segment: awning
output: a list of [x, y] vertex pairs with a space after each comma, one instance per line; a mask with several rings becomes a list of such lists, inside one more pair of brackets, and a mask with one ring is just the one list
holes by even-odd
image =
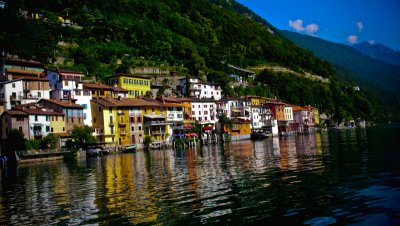
[[157, 115], [144, 115], [144, 117], [151, 118], [152, 119], [161, 118], [165, 119], [166, 117], [167, 116]]
[[201, 128], [203, 131], [208, 130], [213, 130], [213, 126], [206, 126]]

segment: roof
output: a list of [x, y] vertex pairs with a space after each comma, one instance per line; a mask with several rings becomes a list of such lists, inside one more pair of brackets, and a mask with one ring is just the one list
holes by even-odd
[[87, 89], [103, 89], [112, 90], [115, 88], [104, 84], [95, 84], [83, 83], [83, 87]]
[[148, 77], [137, 75], [127, 74], [121, 73], [117, 73], [119, 74], [115, 74], [108, 78], [108, 79], [122, 76], [136, 78], [151, 79]]
[[166, 118], [166, 116], [158, 115], [151, 115], [147, 114], [143, 116], [146, 117], [153, 119], [158, 118], [164, 118], [162, 119]]
[[52, 111], [49, 109], [44, 110], [34, 109], [24, 109], [23, 111], [29, 114], [30, 115], [46, 115], [59, 116], [63, 116], [64, 114], [58, 112]]
[[21, 110], [13, 109], [11, 109], [4, 112], [4, 113], [8, 114], [12, 116], [27, 116], [29, 115], [25, 112]]
[[40, 62], [32, 60], [17, 59], [5, 58], [7, 59], [3, 59], [5, 60], [5, 64], [7, 65], [12, 64], [24, 65], [37, 66], [44, 67], [44, 64]]
[[293, 111], [306, 111], [310, 109], [304, 107], [298, 106], [292, 106]]
[[189, 100], [187, 101], [194, 102], [211, 102], [215, 103], [215, 100], [210, 98], [202, 98], [204, 99], [198, 98], [188, 98]]
[[62, 69], [58, 68], [52, 68], [48, 69], [48, 70], [56, 72], [62, 74], [62, 73], [71, 74], [81, 75], [83, 76], [82, 72], [73, 70]]
[[80, 105], [74, 103], [63, 101], [62, 101], [55, 99], [42, 99], [38, 102], [40, 103], [43, 102], [47, 102], [60, 106], [64, 108], [78, 108], [83, 109], [84, 107]]
[[157, 101], [158, 102], [152, 102], [145, 100], [141, 98], [100, 98], [96, 99], [92, 99], [92, 103], [93, 102], [106, 107], [132, 107], [151, 106], [159, 106], [164, 104]]
[[13, 76], [14, 79], [21, 79], [25, 81], [43, 81], [47, 82], [50, 80], [46, 78], [42, 78], [33, 76]]
[[127, 92], [129, 91], [120, 87], [113, 87], [113, 91], [118, 92]]

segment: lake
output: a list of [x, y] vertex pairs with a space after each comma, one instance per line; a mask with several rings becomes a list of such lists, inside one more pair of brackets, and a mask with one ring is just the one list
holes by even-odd
[[67, 162], [59, 161], [19, 166], [15, 168], [9, 167], [1, 169], [0, 200], [0, 224], [28, 225], [37, 224], [83, 224], [118, 225], [145, 224], [188, 225], [211, 224], [234, 225], [265, 224], [276, 225], [326, 225], [335, 224], [374, 225], [400, 225], [400, 128], [393, 127], [341, 131], [284, 138], [273, 138], [255, 142], [251, 141], [232, 142], [223, 146], [218, 145], [178, 151], [170, 150], [155, 150], [90, 158]]

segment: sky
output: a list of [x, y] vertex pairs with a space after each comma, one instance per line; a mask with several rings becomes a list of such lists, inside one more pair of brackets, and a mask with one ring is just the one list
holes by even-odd
[[262, 17], [275, 27], [282, 30], [288, 30], [318, 37], [329, 41], [351, 45], [365, 41], [372, 43], [380, 43], [396, 50], [400, 50], [400, 0], [296, 0], [239, 0], [237, 1], [246, 6], [254, 12]]

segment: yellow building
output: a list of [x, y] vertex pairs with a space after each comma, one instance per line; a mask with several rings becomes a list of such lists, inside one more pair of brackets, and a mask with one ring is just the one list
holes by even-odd
[[163, 143], [166, 139], [168, 135], [169, 126], [173, 124], [167, 121], [167, 106], [166, 104], [153, 99], [145, 99], [151, 104], [143, 105], [142, 108], [143, 113], [144, 131], [144, 136], [150, 136], [154, 144], [155, 143]]
[[320, 124], [320, 120], [319, 109], [314, 107], [311, 107], [314, 121], [315, 124]]
[[189, 129], [193, 127], [193, 125], [195, 122], [196, 121], [192, 119], [192, 103], [190, 98], [178, 98], [176, 99], [180, 100], [183, 108], [184, 114], [184, 127], [185, 129]]
[[118, 87], [114, 87], [102, 84], [91, 84], [85, 83], [83, 84], [83, 88], [84, 90], [88, 90], [91, 92], [92, 98], [100, 98], [98, 97], [105, 98], [116, 98], [120, 96], [123, 97], [127, 97], [128, 95], [128, 90]]
[[147, 92], [151, 92], [150, 83], [150, 79], [146, 77], [136, 75], [124, 74], [116, 74], [114, 75], [108, 79], [108, 83], [111, 87], [115, 85], [121, 88], [128, 90], [128, 97], [130, 98], [139, 97], [143, 97], [145, 96]]
[[[142, 145], [144, 138], [144, 136], [149, 135], [155, 140], [160, 138], [156, 136], [153, 137], [153, 133], [145, 132], [147, 122], [144, 117], [143, 109], [146, 108], [151, 112], [148, 114], [155, 116], [160, 115], [159, 110], [157, 114], [151, 114], [152, 108], [160, 108], [159, 104], [157, 104], [138, 98], [96, 98], [91, 101], [93, 128], [98, 141], [101, 142], [112, 143], [121, 146], [128, 146], [133, 144]], [[163, 115], [165, 121], [166, 111], [166, 107]], [[161, 131], [167, 131], [164, 125]], [[161, 120], [157, 120], [158, 125]], [[160, 134], [154, 133], [154, 135], [158, 135]]]
[[62, 115], [55, 115], [51, 116], [50, 124], [51, 128], [51, 133], [62, 133], [66, 132], [65, 129], [65, 120], [64, 115], [60, 114]]
[[232, 140], [239, 140], [250, 139], [251, 130], [250, 121], [251, 120], [244, 120], [236, 119], [233, 121], [232, 128], [230, 128], [227, 126], [224, 127], [224, 132], [227, 132], [231, 134], [232, 138]]
[[247, 99], [251, 101], [251, 105], [254, 106], [256, 106], [264, 104], [267, 102], [268, 98], [263, 97], [259, 96], [249, 95], [244, 99]]

